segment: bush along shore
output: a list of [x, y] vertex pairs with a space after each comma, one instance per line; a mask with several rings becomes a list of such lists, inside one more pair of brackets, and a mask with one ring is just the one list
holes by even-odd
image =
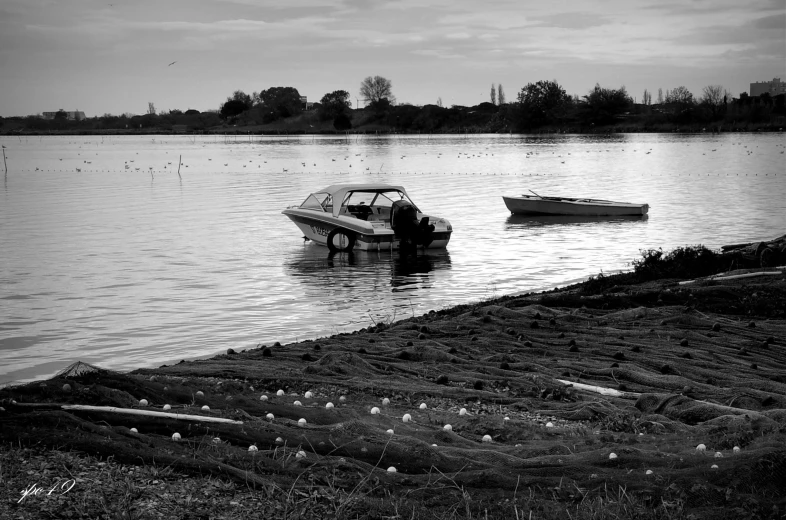
[[120, 374], [77, 362], [52, 379], [0, 389], [1, 518], [165, 518], [196, 519], [241, 518], [608, 519], [784, 518], [786, 514], [786, 274], [783, 237], [768, 242], [731, 246], [718, 253], [699, 246], [643, 253], [630, 273], [594, 277], [584, 283], [549, 292], [506, 297], [443, 310], [335, 336], [285, 345], [274, 344], [195, 361]]

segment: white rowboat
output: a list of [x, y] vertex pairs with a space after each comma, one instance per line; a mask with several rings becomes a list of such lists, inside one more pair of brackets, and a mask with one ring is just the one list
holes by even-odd
[[561, 215], [584, 216], [609, 216], [646, 215], [649, 208], [648, 204], [642, 204], [583, 198], [553, 197], [545, 197], [537, 195], [523, 195], [519, 196], [502, 196], [507, 207], [513, 214], [528, 215]]

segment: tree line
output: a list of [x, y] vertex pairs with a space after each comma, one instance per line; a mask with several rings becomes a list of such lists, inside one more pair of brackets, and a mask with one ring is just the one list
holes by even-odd
[[[34, 131], [78, 129], [91, 130], [119, 129], [151, 130], [184, 125], [191, 131], [207, 131], [228, 126], [262, 126], [282, 122], [301, 121], [300, 130], [307, 132], [305, 125], [341, 132], [353, 129], [371, 129], [400, 132], [527, 132], [549, 130], [574, 131], [595, 131], [612, 126], [622, 126], [631, 130], [655, 131], [678, 127], [702, 126], [740, 128], [750, 124], [783, 124], [786, 115], [785, 96], [764, 94], [754, 97], [744, 93], [735, 98], [719, 85], [705, 86], [698, 98], [684, 86], [658, 91], [656, 101], [646, 88], [640, 102], [635, 102], [624, 86], [613, 88], [596, 85], [583, 96], [569, 95], [556, 80], [543, 80], [528, 84], [521, 88], [513, 101], [507, 102], [503, 86], [492, 84], [488, 101], [472, 107], [455, 105], [444, 107], [440, 97], [436, 103], [419, 106], [396, 102], [391, 80], [379, 76], [369, 76], [362, 81], [358, 92], [365, 105], [362, 109], [353, 109], [349, 91], [338, 90], [324, 94], [318, 102], [308, 105], [295, 87], [273, 87], [249, 94], [237, 89], [215, 111], [175, 110], [157, 113], [153, 103], [149, 103], [146, 115], [107, 115], [82, 121], [70, 121], [59, 112], [52, 121], [33, 116], [6, 119], [23, 119], [25, 129]], [[4, 122], [0, 117], [0, 131]]]

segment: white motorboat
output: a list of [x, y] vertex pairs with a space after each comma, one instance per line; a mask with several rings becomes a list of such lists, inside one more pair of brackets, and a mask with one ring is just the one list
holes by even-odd
[[503, 200], [511, 213], [519, 215], [560, 215], [583, 216], [613, 216], [646, 215], [649, 208], [648, 204], [643, 204], [584, 198], [552, 197], [547, 197], [536, 195], [523, 195], [519, 196], [503, 196]]
[[304, 237], [335, 251], [397, 249], [408, 246], [431, 248], [445, 248], [453, 231], [448, 219], [423, 214], [411, 200], [402, 186], [375, 184], [339, 184], [330, 186], [309, 195], [301, 205], [289, 207], [283, 211], [298, 227], [303, 232]]

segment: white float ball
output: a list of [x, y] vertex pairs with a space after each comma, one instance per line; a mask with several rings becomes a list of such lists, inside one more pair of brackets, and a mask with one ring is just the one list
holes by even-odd
[[305, 427], [307, 423], [307, 422], [305, 418], [302, 418], [298, 420], [298, 425], [301, 427]]
[[437, 447], [438, 445], [435, 443], [430, 446], [434, 447]]
[[714, 464], [711, 467], [711, 469], [717, 469], [719, 468], [718, 465]]
[[491, 436], [487, 434], [483, 436], [482, 441], [482, 442], [486, 443], [490, 443], [492, 440]]
[[250, 445], [248, 449], [249, 452], [257, 452], [258, 450], [257, 446], [255, 445]]
[[448, 424], [447, 424], [443, 426], [443, 430], [448, 431], [452, 431], [452, 425]]
[[554, 426], [555, 425], [551, 422], [547, 422], [545, 426], [548, 428], [553, 428]]
[[299, 400], [295, 400], [297, 401], [294, 401], [293, 405], [296, 406], [302, 406], [302, 404]]
[[393, 429], [390, 429], [386, 430], [386, 432], [388, 435], [392, 435], [394, 434], [394, 430]]
[[163, 406], [163, 410], [171, 410], [171, 406], [172, 405], [166, 404]]
[[201, 391], [197, 391], [196, 394], [196, 396], [201, 397], [205, 396], [203, 395], [205, 394]]
[[62, 390], [65, 392], [70, 392], [71, 390], [71, 385], [66, 383], [66, 384], [63, 385]]
[[394, 473], [398, 472], [397, 471], [397, 470], [394, 466], [390, 466], [387, 470], [387, 472]]
[[380, 409], [377, 407], [372, 407], [371, 412], [372, 415], [375, 415], [380, 413]]
[[203, 411], [210, 411], [210, 409], [208, 405], [203, 405], [201, 409]]
[[390, 403], [390, 402], [389, 398], [383, 398], [382, 401], [382, 405], [385, 406], [389, 405]]
[[339, 397], [339, 402], [341, 403], [345, 403], [347, 399], [346, 397], [342, 395], [342, 396]]
[[307, 391], [304, 395], [305, 398], [309, 399], [313, 397], [313, 393], [311, 391]]
[[326, 409], [330, 409], [334, 408], [334, 406], [332, 402], [327, 402], [325, 406]]
[[218, 437], [214, 437], [212, 440], [213, 443], [215, 444], [219, 444], [221, 443], [221, 439]]
[[266, 416], [266, 418], [269, 422], [270, 421], [274, 420], [274, 415], [272, 413], [268, 413]]
[[284, 441], [282, 437], [277, 437], [275, 441], [276, 444], [280, 444], [279, 445], [284, 443]]
[[138, 430], [136, 428], [132, 428], [131, 427], [130, 432], [134, 433], [138, 433]]
[[261, 401], [266, 401], [268, 400], [268, 396], [266, 395], [261, 395], [260, 398]]
[[503, 421], [506, 422], [510, 421], [510, 419], [507, 415], [506, 417], [504, 417]]
[[402, 418], [403, 422], [410, 422], [411, 420], [411, 415], [409, 414], [405, 414]]
[[301, 459], [306, 457], [307, 456], [305, 451], [303, 450], [301, 450], [297, 452], [296, 457], [297, 459]]
[[146, 399], [142, 399], [139, 401], [139, 405], [142, 406], [148, 406], [148, 401]]
[[648, 470], [644, 473], [647, 475], [649, 475], [653, 474], [653, 471], [652, 470]]
[[278, 396], [282, 396], [284, 395], [284, 391], [281, 389], [277, 391], [276, 395]]
[[733, 453], [735, 453], [735, 454], [740, 452], [740, 447], [738, 446], [734, 446], [733, 449]]
[[427, 407], [426, 403], [421, 403], [419, 407], [422, 411], [423, 410], [427, 409]]
[[704, 444], [700, 444], [696, 446], [696, 451], [702, 452], [706, 451], [706, 447]]
[[176, 442], [180, 441], [181, 439], [181, 435], [177, 432], [172, 435], [172, 440]]
[[466, 408], [461, 408], [458, 415], [463, 416], [467, 414], [467, 412]]
[[720, 452], [716, 452], [714, 455], [715, 458], [722, 458], [723, 456], [724, 455]]
[[614, 453], [610, 453], [609, 455], [609, 459], [612, 460], [616, 459], [617, 457], [618, 456]]

